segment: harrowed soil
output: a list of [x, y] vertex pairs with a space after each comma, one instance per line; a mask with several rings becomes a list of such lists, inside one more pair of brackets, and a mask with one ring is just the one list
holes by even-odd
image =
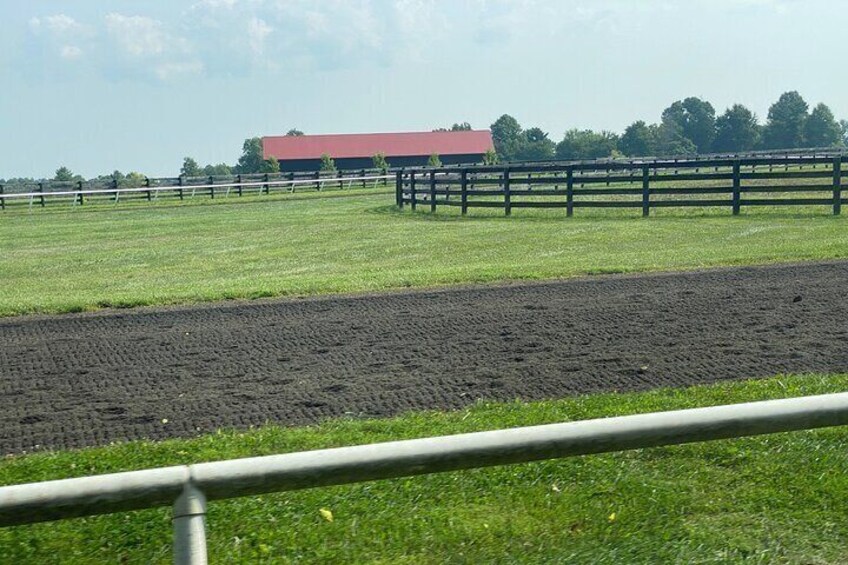
[[534, 400], [603, 391], [628, 391], [805, 372], [831, 373], [848, 371], [848, 262], [717, 269], [690, 273], [582, 278], [568, 281], [340, 297], [233, 302], [215, 305], [0, 319], [0, 454], [100, 445], [115, 441], [193, 436], [219, 429], [266, 424], [301, 425], [341, 416], [382, 417], [419, 409], [456, 409], [478, 400]]

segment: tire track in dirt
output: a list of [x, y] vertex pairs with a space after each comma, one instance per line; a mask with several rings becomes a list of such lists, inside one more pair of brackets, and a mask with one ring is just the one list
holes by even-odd
[[387, 416], [410, 410], [458, 408], [480, 399], [538, 399], [609, 390], [625, 391], [766, 376], [784, 372], [848, 372], [848, 262], [833, 263], [722, 269], [688, 273], [586, 278], [570, 281], [300, 300], [284, 300], [68, 315], [0, 319], [0, 453], [88, 446], [123, 440], [193, 436], [223, 427], [244, 427], [271, 422], [286, 425], [313, 423], [334, 416]]

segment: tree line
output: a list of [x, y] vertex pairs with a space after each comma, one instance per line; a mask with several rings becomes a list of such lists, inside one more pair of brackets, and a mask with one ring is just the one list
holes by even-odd
[[630, 157], [744, 152], [761, 149], [792, 149], [808, 147], [842, 147], [848, 144], [848, 120], [838, 122], [827, 104], [819, 103], [812, 110], [797, 90], [784, 93], [769, 109], [766, 122], [762, 124], [751, 110], [740, 104], [735, 104], [717, 116], [713, 104], [696, 96], [676, 101], [663, 111], [658, 123], [648, 124], [641, 120], [630, 124], [621, 135], [614, 132], [573, 129], [566, 131], [561, 141], [556, 142], [538, 127], [523, 129], [515, 118], [505, 113], [490, 126], [497, 154], [500, 161], [578, 160], [625, 156]]
[[[765, 123], [760, 123], [756, 114], [741, 104], [735, 104], [718, 115], [710, 102], [695, 96], [674, 102], [662, 112], [659, 122], [648, 124], [641, 120], [633, 122], [620, 134], [605, 130], [569, 129], [558, 143], [549, 138], [549, 134], [538, 127], [523, 128], [513, 116], [504, 114], [490, 126], [495, 147], [483, 156], [483, 164], [514, 161], [581, 160], [603, 158], [743, 152], [761, 149], [792, 149], [808, 147], [848, 147], [848, 120], [837, 121], [829, 107], [821, 102], [811, 109], [797, 90], [784, 93], [770, 106]], [[226, 163], [201, 165], [192, 157], [184, 157], [179, 174], [186, 177], [231, 175], [280, 172], [279, 162], [273, 157], [264, 160], [261, 137], [244, 139], [241, 156], [233, 166]], [[116, 171], [91, 180], [114, 182], [120, 187], [142, 187], [147, 176], [135, 171], [126, 174]], [[74, 182], [85, 180], [63, 165], [55, 171], [52, 180]], [[372, 156], [373, 168], [384, 171], [392, 167], [382, 152]], [[433, 129], [433, 131], [467, 131], [473, 128], [467, 121]], [[321, 171], [332, 172], [337, 170], [332, 155], [322, 155]], [[33, 183], [33, 178], [0, 179], [2, 184]], [[441, 162], [438, 154], [431, 154], [427, 166], [439, 166]], [[294, 128], [288, 130], [286, 136], [304, 136], [304, 131]]]

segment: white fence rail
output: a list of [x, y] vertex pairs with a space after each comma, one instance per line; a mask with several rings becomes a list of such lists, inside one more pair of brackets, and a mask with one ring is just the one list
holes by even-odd
[[843, 425], [848, 424], [848, 393], [833, 394], [628, 416], [347, 447], [198, 464], [0, 487], [0, 527], [161, 506], [173, 503], [174, 557], [175, 563], [206, 564], [205, 517], [206, 501], [317, 487], [572, 456]]
[[352, 187], [353, 183], [368, 183], [373, 181], [375, 188], [381, 180], [395, 179], [395, 175], [369, 175], [354, 177], [323, 177], [311, 179], [276, 180], [203, 184], [182, 184], [163, 186], [149, 186], [139, 187], [74, 190], [42, 191], [0, 194], [0, 201], [21, 200], [28, 200], [31, 207], [36, 199], [42, 199], [58, 197], [73, 197], [75, 204], [81, 197], [96, 195], [111, 195], [117, 201], [122, 194], [130, 194], [145, 193], [149, 195], [164, 192], [190, 192], [192, 197], [197, 190], [211, 190], [226, 189], [225, 196], [234, 188], [254, 188], [287, 187], [291, 193], [298, 186], [313, 186], [320, 190], [327, 185], [335, 185]]

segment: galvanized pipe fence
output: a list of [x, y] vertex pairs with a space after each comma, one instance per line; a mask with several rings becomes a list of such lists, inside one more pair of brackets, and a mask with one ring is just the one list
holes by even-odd
[[645, 414], [444, 436], [179, 466], [0, 487], [0, 527], [173, 505], [174, 561], [179, 564], [206, 564], [205, 515], [208, 501], [325, 486], [566, 457], [844, 425], [848, 424], [848, 393], [832, 394]]

